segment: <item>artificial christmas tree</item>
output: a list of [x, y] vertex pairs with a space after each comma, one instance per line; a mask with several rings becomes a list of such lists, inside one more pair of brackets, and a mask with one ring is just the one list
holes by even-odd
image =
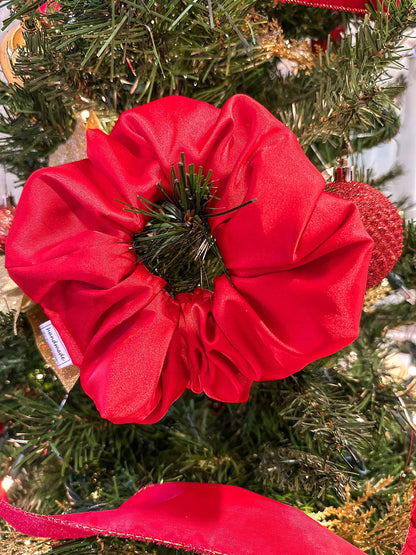
[[[109, 132], [123, 111], [133, 107], [133, 114], [147, 113], [169, 102], [168, 95], [184, 95], [175, 102], [196, 106], [199, 99], [231, 113], [220, 134], [210, 123], [218, 108], [206, 106], [207, 115], [195, 122], [183, 108], [177, 118], [187, 148], [172, 139], [169, 113], [163, 111], [147, 126], [151, 131], [141, 143], [155, 169], [143, 188], [143, 161], [137, 162], [138, 149], [132, 138], [141, 128], [133, 116], [123, 116], [109, 138], [94, 131], [88, 154], [103, 171], [97, 172], [87, 159], [69, 167], [86, 169], [75, 178], [59, 167], [39, 171], [25, 188], [13, 235], [6, 241], [18, 281], [59, 319], [72, 310], [78, 314], [71, 326], [80, 354], [106, 332], [104, 300], [85, 304], [84, 293], [69, 294], [78, 282], [93, 296], [100, 292], [103, 271], [117, 277], [114, 287], [129, 286], [120, 269], [121, 259], [108, 261], [105, 242], [97, 244], [93, 253], [79, 248], [68, 250], [61, 234], [79, 222], [103, 226], [108, 232], [116, 218], [130, 233], [117, 232], [119, 253], [127, 253], [132, 272], [140, 271], [148, 241], [154, 244], [162, 218], [172, 207], [169, 175], [173, 164], [177, 176], [191, 164], [206, 177], [212, 168], [212, 203], [233, 212], [208, 219], [224, 263], [208, 263], [224, 274], [216, 279], [235, 296], [228, 278], [241, 290], [245, 282], [265, 280], [262, 265], [290, 246], [289, 230], [298, 229], [294, 255], [315, 237], [315, 248], [305, 249], [310, 258], [329, 246], [319, 234], [337, 216], [335, 207], [352, 206], [332, 197], [332, 208], [314, 219], [304, 208], [314, 186], [319, 190], [317, 206], [329, 197], [318, 174], [286, 134], [279, 152], [266, 152], [269, 131], [250, 151], [266, 108], [294, 132], [303, 150], [321, 171], [332, 165], [346, 144], [357, 150], [393, 136], [399, 126], [394, 101], [402, 86], [387, 80], [390, 70], [399, 64], [402, 37], [413, 23], [414, 9], [410, 1], [369, 8], [372, 18], [273, 2], [192, 2], [173, 0], [163, 7], [153, 2], [62, 2], [41, 12], [42, 2], [12, 2], [13, 18], [23, 21], [25, 44], [13, 58], [13, 68], [24, 84], [2, 85], [2, 130], [8, 133], [0, 159], [23, 179], [47, 162], [47, 155], [73, 132], [80, 109], [95, 110], [103, 130]], [[279, 317], [289, 335], [277, 337], [297, 357], [321, 328], [327, 330], [319, 356], [328, 355], [282, 381], [253, 384], [247, 404], [223, 403], [189, 391], [168, 407], [183, 389], [179, 378], [202, 364], [213, 338], [208, 334], [202, 350], [192, 351], [186, 334], [170, 359], [176, 364], [169, 386], [177, 389], [173, 396], [155, 398], [144, 374], [150, 365], [137, 363], [137, 352], [143, 353], [152, 318], [135, 336], [114, 326], [107, 330], [117, 343], [130, 342], [117, 364], [140, 394], [148, 395], [150, 412], [160, 402], [167, 402], [150, 426], [133, 424], [115, 425], [103, 419], [78, 385], [68, 394], [37, 353], [26, 317], [10, 313], [3, 318], [0, 331], [1, 423], [9, 423], [0, 453], [1, 472], [12, 504], [35, 513], [73, 512], [80, 523], [118, 507], [140, 489], [137, 500], [153, 490], [143, 486], [163, 482], [211, 482], [239, 487], [300, 508], [309, 513], [342, 506], [391, 474], [393, 480], [366, 502], [373, 517], [365, 519], [368, 535], [339, 526], [337, 532], [369, 553], [400, 551], [408, 521], [409, 486], [415, 474], [412, 454], [415, 402], [391, 373], [386, 355], [403, 347], [386, 338], [388, 329], [415, 321], [415, 308], [411, 303], [386, 304], [362, 315], [360, 335], [352, 346], [332, 355], [341, 328], [322, 316], [326, 303], [338, 305], [340, 316], [357, 319], [363, 288], [355, 296], [336, 287], [363, 265], [343, 255], [343, 227], [335, 225], [327, 240], [338, 244], [339, 254], [305, 274], [302, 287], [295, 288], [304, 267], [295, 255], [281, 270], [282, 281], [272, 287], [247, 287], [243, 292], [272, 328]], [[53, 552], [164, 553], [167, 549], [120, 538], [81, 538], [53, 543]], [[95, 391], [109, 378], [123, 396], [113, 398], [115, 409], [130, 412], [133, 389], [99, 362], [114, 342], [104, 340], [81, 371], [97, 368]], [[414, 224], [405, 223], [403, 253], [394, 270], [406, 286], [414, 285]], [[241, 372], [257, 333], [246, 312], [231, 320], [246, 341], [234, 341]], [[198, 550], [214, 549], [220, 528], [214, 505], [193, 515], [213, 532], [209, 543], [192, 545]], [[233, 152], [240, 152], [242, 173], [214, 199]], [[168, 319], [176, 297], [189, 299], [194, 291], [173, 290], [169, 293], [160, 286], [156, 296], [165, 302], [161, 315]], [[395, 533], [381, 535], [375, 522], [397, 511], [407, 523]], [[326, 51], [306, 47], [304, 42], [321, 41], [342, 24], [345, 38], [329, 43]], [[147, 255], [146, 280], [162, 283], [161, 258]], [[266, 186], [267, 200], [257, 193], [233, 196], [246, 183]], [[191, 205], [179, 218], [186, 230], [198, 227]], [[247, 93], [261, 104], [246, 99], [245, 109], [236, 109], [233, 93]], [[160, 332], [146, 352], [154, 359], [165, 336]], [[0, 550], [9, 553], [15, 537], [6, 528]], [[61, 251], [53, 276], [40, 266]], [[66, 282], [57, 296], [43, 296], [41, 289]], [[278, 543], [256, 544], [272, 552], [290, 539], [284, 533]], [[46, 546], [44, 540], [31, 540], [26, 549], [41, 553]], [[183, 534], [180, 541], [164, 536], [162, 543], [192, 547]], [[185, 256], [200, 257], [191, 248], [181, 254], [182, 267], [194, 267]], [[256, 261], [249, 276], [244, 274], [245, 251]], [[263, 361], [268, 352], [267, 344], [253, 349], [253, 357]], [[128, 306], [120, 299], [113, 304], [118, 315], [128, 313]], [[225, 377], [221, 371], [209, 384], [213, 392]], [[131, 221], [152, 220], [149, 227], [130, 228]], [[225, 365], [223, 347], [215, 349], [217, 364]], [[21, 524], [26, 517], [3, 502], [4, 514], [21, 514]], [[305, 553], [305, 545], [292, 541], [293, 553]], [[117, 199], [132, 205], [136, 215], [125, 211]], [[232, 221], [240, 223], [229, 234], [222, 231]], [[99, 198], [102, 210], [85, 210]], [[201, 151], [213, 153], [209, 161], [199, 157]], [[258, 152], [257, 162], [241, 154]], [[281, 230], [270, 238], [267, 225]], [[259, 363], [260, 372], [270, 372], [270, 365]], [[216, 245], [208, 235], [203, 248]], [[358, 217], [354, 231], [364, 233]], [[369, 238], [363, 235], [361, 247], [366, 250]], [[278, 311], [292, 301], [294, 310]], [[177, 264], [169, 265], [176, 273], [184, 275]], [[251, 300], [256, 290], [263, 302]], [[251, 505], [248, 497], [238, 512]], [[166, 143], [174, 155], [163, 154]], [[175, 525], [176, 539], [184, 529]], [[200, 301], [213, 298], [208, 290]], [[236, 554], [241, 547], [228, 545]], [[257, 221], [258, 232], [249, 233]]]

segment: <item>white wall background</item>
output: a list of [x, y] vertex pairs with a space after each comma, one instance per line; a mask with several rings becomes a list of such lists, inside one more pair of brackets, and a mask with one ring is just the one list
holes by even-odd
[[386, 173], [397, 164], [401, 168], [402, 174], [389, 182], [386, 192], [390, 194], [393, 200], [400, 200], [406, 197], [410, 206], [405, 213], [408, 219], [416, 219], [416, 38], [411, 38], [406, 41], [407, 55], [403, 58], [404, 70], [395, 74], [393, 78], [403, 75], [407, 82], [407, 87], [403, 95], [398, 101], [402, 125], [399, 134], [388, 143], [380, 145], [365, 152], [358, 160], [365, 168], [372, 168], [374, 176], [380, 176]]
[[[416, 57], [414, 49], [412, 55], [406, 60], [408, 69], [406, 77], [407, 81], [407, 88], [404, 95], [401, 107], [401, 114], [402, 126], [399, 134], [395, 140], [397, 144], [397, 150], [396, 161], [404, 172], [399, 176], [390, 184], [390, 188], [393, 198], [400, 198], [400, 196], [408, 196], [410, 202], [414, 205], [407, 212], [407, 218], [416, 219]], [[392, 157], [394, 156], [394, 152], [392, 152]]]

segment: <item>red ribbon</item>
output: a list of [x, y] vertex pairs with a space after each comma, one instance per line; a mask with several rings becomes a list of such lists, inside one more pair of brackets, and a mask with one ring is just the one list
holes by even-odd
[[[356, 13], [362, 15], [368, 13], [367, 5], [371, 4], [376, 8], [378, 7], [377, 0], [275, 0], [284, 3], [295, 3], [310, 7], [325, 8], [333, 10], [338, 10]], [[391, 0], [384, 0], [383, 5], [384, 11], [387, 11], [389, 2]], [[399, 7], [399, 0], [397, 0], [396, 6]]]
[[[221, 555], [321, 555], [325, 553], [333, 555], [359, 555], [363, 552], [328, 530], [299, 510], [247, 490], [234, 486], [211, 484], [174, 482], [150, 486], [141, 490], [117, 509], [55, 516], [38, 515], [26, 512], [9, 504], [5, 492], [0, 487], [0, 515], [17, 530], [28, 535], [57, 539], [80, 538], [95, 535], [108, 535], [129, 538], [194, 551], [198, 553]], [[411, 555], [414, 551], [408, 551], [406, 555]]]
[[325, 8], [334, 10], [338, 10], [357, 13], [363, 15], [368, 11], [365, 7], [369, 0], [275, 0], [284, 3], [293, 3], [300, 4], [304, 5], [308, 7], [314, 7]]

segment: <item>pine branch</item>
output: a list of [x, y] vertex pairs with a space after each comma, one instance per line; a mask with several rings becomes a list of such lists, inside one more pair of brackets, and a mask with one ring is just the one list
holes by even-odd
[[[406, 0], [397, 8], [391, 4], [391, 12], [385, 15], [383, 11], [372, 13], [373, 22], [368, 17], [355, 23], [356, 32], [347, 36], [339, 44], [329, 43], [328, 50], [320, 55], [317, 65], [308, 73], [300, 72], [283, 80], [276, 77], [272, 87], [263, 79], [264, 91], [260, 99], [273, 106], [272, 111], [294, 131], [306, 152], [313, 143], [317, 148], [322, 143], [329, 142], [338, 153], [344, 145], [345, 140], [354, 141], [355, 148], [362, 148], [357, 134], [371, 134], [373, 138], [372, 144], [376, 144], [376, 132], [380, 141], [398, 132], [399, 121], [394, 106], [394, 100], [401, 91], [403, 86], [389, 82], [389, 71], [401, 67], [400, 59], [404, 52], [400, 41], [408, 27], [415, 25], [415, 9], [411, 0]], [[368, 139], [362, 146], [368, 146]]]
[[139, 261], [145, 264], [151, 273], [159, 276], [167, 281], [166, 289], [173, 296], [181, 292], [192, 292], [198, 287], [213, 290], [214, 277], [224, 274], [232, 284], [230, 277], [208, 223], [209, 219], [229, 214], [250, 204], [257, 199], [253, 199], [233, 208], [224, 211], [211, 205], [213, 200], [220, 201], [214, 194], [215, 188], [211, 179], [211, 169], [205, 177], [201, 166], [196, 173], [193, 163], [186, 167], [184, 153], [181, 153], [181, 162], [171, 167], [169, 189], [165, 189], [163, 183], [156, 184], [162, 198], [158, 204], [138, 195], [138, 199], [143, 208], [125, 204], [124, 210], [147, 217], [147, 223], [142, 231], [134, 235], [132, 246]]

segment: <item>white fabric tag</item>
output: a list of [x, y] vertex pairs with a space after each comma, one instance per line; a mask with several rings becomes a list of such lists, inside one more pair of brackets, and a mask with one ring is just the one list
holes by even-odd
[[51, 322], [48, 320], [40, 325], [39, 327], [47, 343], [51, 350], [55, 360], [58, 368], [61, 369], [66, 367], [72, 365], [72, 361], [68, 352], [58, 332]]

